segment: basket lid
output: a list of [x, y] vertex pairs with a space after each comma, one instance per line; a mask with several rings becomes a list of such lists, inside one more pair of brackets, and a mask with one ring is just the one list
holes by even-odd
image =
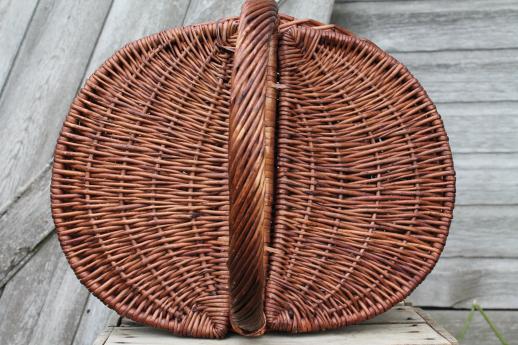
[[334, 26], [278, 14], [274, 0], [249, 0], [244, 3], [240, 17], [168, 30], [129, 44], [104, 63], [89, 79], [72, 104], [56, 146], [51, 188], [52, 211], [62, 248], [76, 275], [97, 297], [120, 314], [139, 322], [180, 334], [201, 337], [223, 337], [230, 329], [243, 335], [259, 335], [266, 331], [308, 332], [345, 326], [373, 317], [404, 299], [433, 268], [444, 246], [452, 214], [455, 189], [451, 153], [441, 119], [425, 91], [403, 65], [370, 42]]

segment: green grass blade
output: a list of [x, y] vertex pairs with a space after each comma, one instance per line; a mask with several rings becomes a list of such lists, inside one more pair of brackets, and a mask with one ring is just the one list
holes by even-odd
[[490, 327], [497, 338], [498, 338], [502, 345], [510, 345], [507, 341], [497, 328], [496, 326], [485, 312], [481, 306], [475, 303], [474, 307], [478, 310]]

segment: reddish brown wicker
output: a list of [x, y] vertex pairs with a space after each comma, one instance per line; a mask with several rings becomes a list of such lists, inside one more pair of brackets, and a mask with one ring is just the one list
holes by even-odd
[[52, 180], [52, 210], [63, 251], [81, 282], [107, 305], [128, 318], [182, 335], [220, 338], [230, 330], [247, 335], [259, 335], [266, 331], [307, 332], [350, 325], [382, 313], [409, 294], [433, 268], [444, 246], [452, 214], [454, 198], [454, 172], [448, 140], [438, 113], [423, 89], [403, 65], [371, 43], [334, 26], [278, 15], [275, 2], [270, 0], [250, 0], [245, 3], [240, 17], [170, 30], [130, 43], [105, 62], [90, 78], [71, 106], [56, 148]]

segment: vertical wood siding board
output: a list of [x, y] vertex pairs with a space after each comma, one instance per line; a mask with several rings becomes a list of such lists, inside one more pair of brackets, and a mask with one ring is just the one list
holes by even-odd
[[136, 0], [115, 0], [107, 19], [85, 73], [83, 83], [99, 66], [119, 49], [129, 42], [139, 39], [166, 29], [177, 27], [181, 25], [189, 4], [189, 0], [179, 0], [169, 1], [163, 0], [148, 2], [144, 2]]
[[[184, 24], [187, 25], [205, 22], [231, 16], [239, 16], [241, 5], [244, 0], [229, 0], [225, 1], [217, 0], [199, 0], [197, 1], [192, 1], [186, 16]], [[301, 19], [306, 18], [312, 18], [325, 23], [329, 22], [333, 8], [334, 0], [281, 0], [280, 3], [279, 12], [287, 14]]]
[[49, 293], [49, 287], [52, 283], [53, 277], [60, 263], [64, 258], [59, 249], [59, 245], [55, 234], [43, 244], [32, 260], [25, 265], [9, 282], [5, 287], [0, 302], [0, 338], [4, 343], [12, 345], [21, 344], [28, 344], [35, 328], [44, 305]]
[[0, 49], [0, 96], [1, 96], [5, 83], [9, 76], [10, 72], [25, 38], [27, 30], [38, 5], [38, 0], [28, 0], [24, 1], [14, 0], [4, 0], [0, 2], [0, 40], [2, 43], [2, 49]]
[[4, 163], [0, 173], [0, 209], [11, 202], [19, 193], [43, 168], [50, 160], [61, 123], [74, 96], [77, 86], [81, 79], [90, 54], [96, 41], [109, 8], [110, 2], [106, 1], [99, 2], [93, 7], [89, 1], [41, 0], [32, 21], [0, 100], [0, 154]]
[[334, 0], [306, 0], [302, 1], [298, 0], [287, 0], [281, 2], [280, 11], [281, 13], [285, 13], [296, 18], [302, 19], [309, 18], [314, 19], [323, 23], [329, 23], [330, 21], [334, 6]]
[[88, 298], [88, 292], [77, 279], [75, 275], [72, 271], [63, 255], [61, 255], [51, 282], [44, 290], [47, 290], [47, 297], [38, 318], [38, 321], [33, 330], [30, 345], [44, 345], [69, 344], [73, 341], [76, 330], [79, 325], [84, 307]]
[[102, 332], [104, 328], [116, 313], [108, 308], [99, 300], [94, 295], [89, 295], [88, 300], [83, 311], [80, 323], [73, 340], [72, 345], [91, 345], [98, 334]]
[[190, 4], [184, 19], [183, 25], [188, 25], [206, 22], [226, 17], [239, 15], [242, 2], [242, 0], [227, 0], [223, 1], [219, 0], [193, 0]]
[[54, 228], [50, 210], [50, 199], [49, 195], [50, 191], [50, 167], [47, 168], [29, 187], [0, 217], [0, 261], [0, 287], [4, 285], [8, 279], [23, 263], [34, 251], [38, 244], [46, 238]]

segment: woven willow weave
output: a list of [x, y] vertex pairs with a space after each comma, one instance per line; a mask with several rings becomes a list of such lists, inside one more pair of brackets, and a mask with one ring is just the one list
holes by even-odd
[[168, 30], [129, 44], [104, 63], [89, 79], [73, 103], [56, 146], [52, 180], [52, 210], [62, 248], [76, 275], [89, 290], [122, 316], [181, 335], [222, 338], [231, 330], [244, 335], [262, 335], [265, 331], [308, 332], [347, 326], [378, 315], [405, 298], [432, 270], [444, 246], [452, 215], [455, 185], [451, 153], [441, 119], [422, 87], [403, 65], [371, 43], [335, 26], [278, 15], [274, 0], [248, 0], [238, 18]]

